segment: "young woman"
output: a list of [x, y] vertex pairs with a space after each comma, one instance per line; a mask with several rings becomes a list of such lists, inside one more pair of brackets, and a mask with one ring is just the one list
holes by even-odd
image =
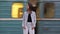
[[28, 11], [24, 12], [23, 19], [22, 28], [23, 26], [23, 34], [28, 34], [29, 31], [29, 34], [35, 34], [35, 30], [36, 22], [36, 16], [35, 12], [31, 10], [29, 6], [28, 5], [27, 10]]

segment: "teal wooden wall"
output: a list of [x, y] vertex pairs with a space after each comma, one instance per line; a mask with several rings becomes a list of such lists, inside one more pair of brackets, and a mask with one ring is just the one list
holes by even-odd
[[[14, 1], [10, 0], [3, 0], [5, 1], [1, 0], [0, 1], [0, 18], [11, 18], [11, 10], [13, 2], [20, 2], [24, 4], [24, 8], [23, 11], [26, 11], [26, 6], [28, 1], [26, 0], [22, 1], [24, 0], [12, 0]], [[53, 9], [55, 9], [54, 13], [55, 11], [54, 18], [60, 18], [60, 11], [59, 13], [60, 9], [60, 2], [58, 1], [53, 1], [54, 5], [55, 3], [55, 8]], [[46, 3], [46, 1], [44, 2], [45, 1], [41, 1], [39, 2], [40, 12], [40, 18], [43, 18], [44, 16], [43, 11], [44, 13], [44, 3]], [[51, 1], [50, 2], [51, 4]]]
[[4, 2], [6, 1], [0, 1], [0, 18], [10, 18], [11, 16], [11, 8], [12, 2], [6, 2], [8, 1]]
[[[0, 20], [0, 34], [23, 34], [22, 25], [22, 21], [20, 20]], [[20, 2], [24, 4], [24, 8], [23, 11], [26, 11], [26, 4], [27, 0], [0, 0], [0, 18], [11, 18], [11, 12], [12, 4], [15, 2]]]
[[55, 2], [55, 16], [53, 17], [57, 18], [60, 18], [60, 2]]
[[[50, 3], [54, 3], [54, 18], [60, 18], [60, 1], [50, 1]], [[43, 0], [40, 4], [39, 2], [40, 8], [40, 18], [44, 18], [44, 5], [46, 2], [47, 1], [43, 2]]]
[[[38, 21], [37, 30], [38, 32], [36, 33], [41, 34], [60, 34], [60, 20], [40, 20], [42, 21]], [[43, 18], [44, 18], [44, 13], [43, 15], [44, 9], [44, 3], [46, 3], [46, 1], [51, 2], [49, 3], [54, 3], [55, 4], [54, 9], [54, 18], [60, 18], [60, 0], [41, 0], [40, 5], [41, 10], [40, 8], [41, 13], [40, 11], [40, 17]]]
[[60, 19], [59, 21], [57, 20], [52, 20], [54, 21], [50, 20], [43, 20], [39, 21], [37, 28], [38, 26], [38, 34], [60, 34]]
[[22, 21], [18, 20], [0, 20], [0, 34], [22, 34], [23, 33], [22, 26]]
[[24, 8], [23, 11], [26, 11], [26, 7], [27, 1], [20, 0], [22, 1], [16, 0], [15, 1], [9, 0], [10, 1], [4, 0], [6, 1], [0, 0], [0, 18], [11, 18], [11, 9], [12, 11], [11, 7], [12, 9], [12, 4], [15, 2], [19, 2], [24, 4]]

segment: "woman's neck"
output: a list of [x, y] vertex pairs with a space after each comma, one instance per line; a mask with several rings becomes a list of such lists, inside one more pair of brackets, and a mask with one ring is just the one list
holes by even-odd
[[31, 15], [32, 11], [27, 11], [29, 15], [30, 13]]

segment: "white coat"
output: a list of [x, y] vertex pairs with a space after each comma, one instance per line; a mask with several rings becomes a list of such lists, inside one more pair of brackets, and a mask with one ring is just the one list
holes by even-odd
[[29, 34], [35, 34], [35, 31], [31, 29], [33, 28], [31, 27], [36, 27], [36, 15], [34, 11], [33, 10], [31, 14], [32, 22], [33, 23], [29, 23], [27, 22], [28, 16], [28, 12], [26, 12], [28, 11], [24, 12], [23, 18], [22, 27], [24, 27], [25, 25], [26, 29], [23, 29], [23, 34], [28, 34], [28, 30], [29, 32]]

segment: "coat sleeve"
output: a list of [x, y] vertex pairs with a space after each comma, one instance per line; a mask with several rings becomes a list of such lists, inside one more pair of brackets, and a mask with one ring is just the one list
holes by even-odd
[[36, 27], [36, 13], [34, 11], [34, 22], [33, 26]]
[[22, 23], [22, 27], [26, 26], [25, 25], [25, 13], [24, 11]]

